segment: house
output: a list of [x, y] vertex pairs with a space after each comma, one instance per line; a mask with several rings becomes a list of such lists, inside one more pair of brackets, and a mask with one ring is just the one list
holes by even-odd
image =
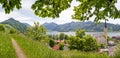
[[107, 40], [104, 35], [105, 34], [94, 34], [91, 36], [95, 37], [98, 43], [101, 44], [107, 45]]
[[59, 50], [59, 44], [55, 44], [53, 47], [53, 50]]
[[120, 40], [120, 36], [114, 36], [111, 38], [118, 40]]
[[59, 46], [60, 48], [59, 43], [64, 43], [64, 48], [63, 46], [64, 50], [68, 50], [68, 45], [65, 40], [55, 40], [56, 44], [53, 46], [53, 50], [59, 50]]
[[55, 40], [56, 43], [60, 43], [60, 42], [64, 43], [66, 41], [64, 40]]

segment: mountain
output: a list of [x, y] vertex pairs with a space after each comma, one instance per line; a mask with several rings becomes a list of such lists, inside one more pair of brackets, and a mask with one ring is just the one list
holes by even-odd
[[[64, 32], [69, 31], [75, 31], [77, 29], [83, 29], [90, 32], [102, 32], [104, 27], [104, 25], [105, 23], [96, 24], [96, 23], [89, 21], [87, 22], [72, 22], [60, 25], [57, 24], [52, 22], [53, 23], [44, 23], [43, 26], [45, 26], [47, 30], [56, 31], [60, 31]], [[109, 32], [114, 31], [120, 31], [120, 25], [116, 24], [113, 24], [107, 23], [108, 30]]]
[[29, 27], [32, 26], [27, 23], [21, 23], [27, 26], [28, 27]]
[[56, 28], [60, 25], [56, 25], [58, 24], [51, 22], [53, 23], [45, 23], [42, 25], [46, 27], [46, 29], [51, 30], [55, 30], [56, 32]]
[[9, 19], [2, 22], [0, 23], [3, 24], [7, 24], [13, 27], [23, 33], [26, 32], [27, 27], [31, 25], [24, 23], [22, 23], [12, 18], [9, 18]]

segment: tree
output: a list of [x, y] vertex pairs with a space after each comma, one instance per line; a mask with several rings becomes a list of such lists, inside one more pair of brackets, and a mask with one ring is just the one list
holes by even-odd
[[75, 46], [76, 42], [76, 37], [74, 36], [69, 36], [68, 42], [69, 46], [70, 49], [73, 50], [71, 49], [76, 49], [76, 44]]
[[100, 20], [108, 20], [110, 18], [114, 19], [119, 18], [120, 18], [120, 11], [116, 8], [115, 3], [117, 3], [117, 0], [77, 0], [82, 3], [78, 6], [74, 8], [75, 13], [72, 17], [74, 18], [72, 19], [77, 19], [82, 21], [89, 20], [89, 18], [93, 17], [94, 16], [95, 16], [95, 20], [93, 21], [98, 22], [100, 22]]
[[59, 45], [60, 47], [59, 48], [60, 50], [64, 50], [64, 43], [62, 41]]
[[60, 33], [59, 37], [61, 41], [62, 40], [65, 39], [65, 34], [64, 33]]
[[17, 32], [18, 31], [13, 28], [11, 28], [9, 32], [10, 34], [17, 33]]
[[96, 39], [89, 35], [87, 35], [83, 38], [85, 39], [84, 46], [84, 51], [90, 51], [97, 50], [98, 49], [98, 45]]
[[[82, 21], [90, 20], [88, 19], [94, 16], [95, 16], [95, 20], [93, 21], [98, 22], [100, 22], [100, 20], [108, 20], [110, 18], [114, 19], [119, 18], [120, 18], [120, 9], [119, 11], [115, 5], [116, 2], [117, 4], [117, 0], [75, 0], [81, 3], [79, 4], [81, 5], [79, 5], [74, 8], [75, 13], [72, 15], [73, 19], [76, 19]], [[63, 11], [71, 6], [72, 5], [70, 5], [73, 0], [36, 0], [36, 1], [31, 7], [34, 11], [34, 13], [40, 17], [46, 18], [44, 17], [50, 17], [54, 18], [59, 17], [59, 14]], [[10, 13], [11, 10], [12, 12], [14, 8], [20, 9], [21, 7], [21, 0], [1, 0], [0, 3], [5, 11], [6, 13]]]
[[0, 5], [1, 3], [2, 7], [5, 11], [5, 13], [9, 14], [10, 12], [14, 10], [14, 8], [19, 9], [21, 8], [21, 0], [0, 0]]
[[76, 30], [76, 37], [82, 38], [85, 34], [85, 30]]
[[32, 5], [32, 9], [34, 10], [34, 13], [40, 17], [44, 17], [42, 18], [46, 17], [50, 17], [54, 18], [59, 17], [59, 14], [64, 10], [70, 7], [70, 2], [71, 4], [72, 0], [38, 0]]
[[51, 39], [50, 39], [49, 43], [50, 47], [53, 47], [55, 45], [55, 41]]
[[[81, 51], [95, 51], [98, 50], [98, 45], [96, 39], [89, 35], [85, 35], [84, 32], [81, 32], [81, 33], [79, 32], [81, 34], [83, 33], [84, 35], [81, 36], [77, 36], [75, 37], [75, 36], [71, 36], [69, 37], [69, 41], [68, 42], [69, 43], [69, 47], [71, 49], [81, 50]], [[80, 31], [80, 30], [77, 30], [76, 32]], [[83, 31], [83, 30], [82, 30]], [[77, 34], [76, 34], [77, 35]]]
[[33, 27], [29, 27], [27, 30], [27, 32], [28, 36], [36, 40], [40, 40], [46, 36], [46, 29], [42, 26], [38, 24], [40, 23], [36, 22], [35, 22]]
[[1, 31], [5, 32], [6, 30], [5, 26], [2, 24], [0, 24], [0, 31]]

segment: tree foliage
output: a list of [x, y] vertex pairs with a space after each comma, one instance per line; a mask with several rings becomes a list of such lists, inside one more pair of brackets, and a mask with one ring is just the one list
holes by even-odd
[[55, 41], [51, 39], [49, 42], [50, 47], [53, 47], [55, 45]]
[[0, 31], [1, 31], [5, 32], [6, 30], [4, 25], [0, 24]]
[[11, 28], [9, 31], [10, 35], [11, 34], [19, 32], [14, 28]]
[[37, 0], [32, 6], [33, 11], [34, 9], [34, 13], [40, 17], [44, 17], [42, 18], [46, 17], [50, 17], [54, 18], [59, 17], [59, 14], [64, 10], [70, 7], [70, 4], [72, 0]]
[[83, 37], [85, 34], [85, 30], [76, 30], [76, 37], [83, 38]]
[[1, 3], [2, 7], [5, 11], [5, 13], [9, 14], [10, 12], [14, 10], [14, 8], [20, 9], [21, 7], [21, 0], [0, 0], [0, 5]]
[[45, 37], [46, 33], [46, 29], [42, 26], [38, 24], [40, 23], [36, 22], [35, 22], [33, 27], [29, 27], [27, 30], [27, 32], [28, 36], [36, 40], [40, 40]]
[[82, 39], [85, 39], [84, 46], [85, 44], [84, 49], [84, 51], [90, 51], [97, 50], [98, 49], [98, 45], [96, 39], [89, 35], [87, 35]]
[[110, 18], [114, 19], [119, 18], [120, 18], [120, 9], [119, 11], [115, 5], [116, 2], [117, 4], [117, 0], [76, 0], [82, 3], [80, 5], [75, 7], [74, 9], [75, 13], [72, 17], [74, 18], [72, 19], [77, 19], [82, 21], [89, 20], [89, 18], [93, 17], [94, 16], [95, 16], [94, 21], [96, 22], [100, 22], [100, 20], [108, 20]]
[[[94, 21], [96, 22], [100, 22], [102, 20], [108, 20], [109, 18], [116, 19], [116, 18], [120, 18], [120, 9], [119, 11], [115, 5], [116, 2], [117, 4], [117, 0], [75, 0], [81, 3], [80, 4], [74, 8], [74, 12], [75, 12], [72, 16], [73, 19], [76, 19], [82, 21], [90, 20], [88, 19], [95, 16]], [[71, 2], [74, 0], [36, 0], [36, 1], [31, 7], [34, 11], [34, 13], [40, 17], [46, 18], [44, 17], [50, 17], [54, 18], [59, 17], [60, 13], [71, 6]], [[12, 12], [14, 8], [20, 9], [21, 7], [21, 0], [1, 0], [0, 3], [4, 9], [6, 13], [10, 13], [11, 10]]]
[[59, 37], [61, 41], [62, 40], [63, 40], [65, 36], [64, 33], [60, 33]]
[[[98, 49], [98, 45], [96, 39], [89, 35], [86, 35], [85, 36], [84, 32], [82, 32], [80, 33], [76, 33], [76, 35], [79, 35], [83, 33], [84, 35], [80, 36], [70, 36], [69, 39], [68, 44], [69, 42], [69, 48], [71, 49], [75, 49], [83, 51], [94, 51]], [[79, 30], [80, 31], [84, 31], [83, 30]], [[77, 31], [75, 32], [78, 32], [78, 30]]]
[[60, 50], [64, 50], [64, 43], [62, 42], [61, 41], [59, 45], [60, 47], [59, 48]]

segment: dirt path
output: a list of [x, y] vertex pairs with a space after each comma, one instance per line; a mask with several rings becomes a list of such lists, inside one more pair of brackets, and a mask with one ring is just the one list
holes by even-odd
[[14, 39], [10, 39], [12, 40], [13, 47], [15, 48], [16, 55], [17, 53], [18, 58], [26, 58], [26, 56], [20, 47]]

